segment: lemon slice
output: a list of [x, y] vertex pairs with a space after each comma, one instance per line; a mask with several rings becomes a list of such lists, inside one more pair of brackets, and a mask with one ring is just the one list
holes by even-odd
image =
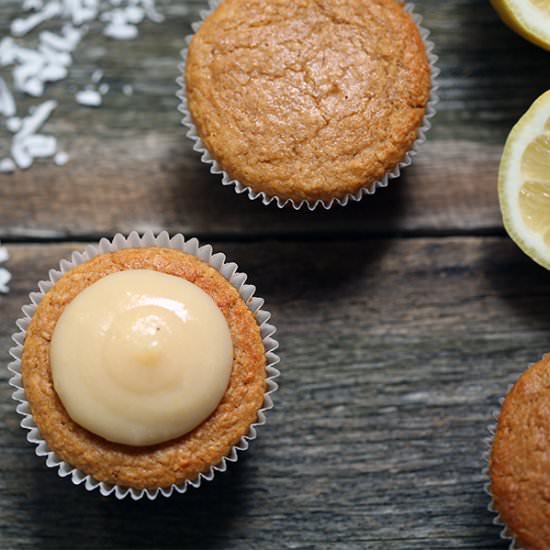
[[519, 247], [534, 260], [550, 270], [550, 90], [538, 98], [512, 130], [507, 140], [501, 161], [499, 175], [499, 196], [501, 209], [506, 230]]
[[491, 0], [492, 4], [499, 14], [505, 23], [520, 35], [543, 48], [550, 50], [550, 0]]

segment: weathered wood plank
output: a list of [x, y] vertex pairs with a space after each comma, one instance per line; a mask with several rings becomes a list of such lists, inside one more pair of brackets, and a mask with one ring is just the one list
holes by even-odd
[[[78, 235], [108, 235], [114, 232], [149, 229], [212, 236], [218, 235], [248, 238], [258, 236], [305, 234], [329, 235], [348, 234], [392, 234], [409, 231], [420, 232], [490, 231], [499, 229], [501, 224], [496, 195], [496, 168], [500, 148], [460, 142], [440, 142], [424, 150], [424, 154], [403, 178], [374, 197], [368, 197], [360, 203], [328, 212], [302, 213], [263, 206], [222, 187], [215, 176], [205, 177], [204, 168], [197, 159], [180, 156], [172, 145], [165, 153], [166, 140], [154, 133], [145, 143], [129, 137], [117, 144], [89, 140], [83, 161], [76, 166], [55, 169], [55, 178], [49, 169], [15, 174], [10, 181], [15, 187], [0, 185], [1, 222], [6, 219], [12, 222], [3, 226], [3, 237], [63, 237]], [[155, 157], [167, 154], [174, 161], [160, 161]], [[94, 166], [97, 158], [105, 160], [99, 169]], [[113, 154], [120, 162], [107, 161]], [[125, 154], [129, 150], [135, 151], [137, 156]]]
[[[89, 548], [131, 547], [252, 548], [262, 547], [407, 548], [505, 548], [486, 510], [481, 477], [481, 441], [496, 401], [524, 367], [547, 350], [549, 292], [546, 273], [528, 261], [508, 240], [499, 238], [386, 240], [363, 240], [368, 235], [482, 233], [501, 232], [495, 187], [496, 171], [502, 141], [513, 122], [548, 84], [545, 53], [522, 41], [502, 25], [486, 2], [475, 0], [418, 0], [418, 11], [424, 13], [440, 55], [442, 100], [435, 126], [414, 167], [388, 190], [348, 209], [308, 214], [262, 207], [221, 188], [217, 177], [208, 175], [179, 128], [174, 93], [175, 66], [183, 38], [205, 1], [157, 2], [168, 17], [162, 27], [144, 25], [138, 47], [96, 39], [81, 50], [68, 82], [50, 88], [62, 106], [47, 126], [73, 155], [73, 161], [61, 170], [43, 162], [29, 172], [0, 177], [0, 238], [76, 238], [154, 227], [224, 239], [221, 249], [241, 264], [267, 300], [280, 330], [283, 378], [275, 412], [248, 456], [209, 486], [167, 502], [119, 503], [86, 493], [49, 473], [25, 442], [9, 397], [6, 371], [0, 372], [0, 491], [0, 547], [72, 548], [77, 542]], [[72, 245], [12, 245], [13, 292], [0, 299], [0, 340], [5, 362], [14, 320], [30, 288]], [[70, 99], [100, 64], [112, 89], [101, 110], [77, 109]], [[20, 4], [15, 0], [0, 3], [0, 37]], [[331, 236], [329, 242], [254, 241], [254, 237], [288, 237]], [[130, 99], [119, 93], [123, 83], [131, 83], [137, 92]], [[20, 103], [25, 109], [35, 101], [27, 99]], [[246, 238], [249, 244], [231, 243]]]
[[[6, 370], [1, 372], [0, 399], [0, 492], [0, 545], [9, 548], [69, 548], [78, 540], [85, 548], [150, 547], [231, 548], [285, 547], [505, 549], [486, 507], [481, 471], [482, 440], [499, 397], [528, 364], [548, 350], [550, 292], [547, 272], [533, 264], [506, 238], [431, 239], [226, 243], [216, 246], [245, 269], [272, 311], [279, 328], [283, 374], [274, 412], [248, 456], [209, 486], [166, 502], [120, 503], [89, 494], [48, 472], [26, 443], [9, 398]], [[5, 360], [14, 318], [28, 291], [63, 256], [79, 245], [10, 245], [14, 278], [12, 294], [1, 298], [0, 344]]]
[[[440, 56], [442, 100], [430, 139], [413, 167], [402, 180], [359, 205], [326, 213], [308, 214], [263, 207], [220, 187], [218, 176], [209, 176], [179, 124], [174, 82], [180, 47], [205, 1], [172, 2], [161, 0], [158, 5], [167, 18], [163, 25], [143, 24], [139, 42], [115, 43], [92, 34], [84, 40], [68, 81], [50, 86], [51, 96], [60, 100], [60, 107], [44, 130], [54, 132], [74, 158], [63, 169], [43, 161], [29, 171], [0, 176], [0, 237], [45, 237], [72, 238], [152, 227], [210, 236], [234, 236], [304, 234], [375, 234], [433, 232], [498, 232], [502, 228], [496, 200], [495, 181], [501, 145], [510, 127], [535, 97], [548, 86], [546, 54], [517, 37], [501, 23], [488, 3], [477, 0], [418, 0], [418, 11], [424, 14]], [[105, 80], [112, 88], [101, 109], [84, 109], [72, 102], [74, 92], [88, 82], [92, 70], [98, 66], [105, 68]], [[7, 34], [8, 23], [19, 8], [19, 1], [9, 0], [0, 4], [0, 36]], [[136, 94], [126, 98], [121, 92], [122, 83], [132, 83]], [[37, 101], [18, 97], [18, 102], [25, 108]]]

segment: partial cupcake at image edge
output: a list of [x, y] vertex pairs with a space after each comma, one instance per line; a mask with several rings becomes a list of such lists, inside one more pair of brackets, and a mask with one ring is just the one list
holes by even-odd
[[292, 3], [273, 0], [210, 0], [210, 10], [201, 13], [203, 21], [193, 24], [195, 34], [186, 40], [190, 47], [183, 50], [184, 63], [180, 67], [179, 109], [194, 145], [212, 172], [222, 176], [222, 183], [267, 205], [274, 201], [279, 207], [331, 208], [334, 204], [345, 205], [388, 185], [389, 180], [400, 175], [401, 169], [411, 164], [418, 147], [424, 142], [438, 100], [436, 79], [439, 73], [428, 32], [420, 26], [421, 18], [413, 13], [413, 5], [390, 0], [347, 0], [343, 2], [304, 0]]
[[46, 464], [87, 489], [122, 498], [153, 498], [185, 492], [189, 486], [197, 487], [236, 460], [238, 451], [246, 450], [272, 405], [271, 395], [277, 388], [277, 343], [261, 298], [255, 297], [255, 287], [245, 283], [247, 277], [210, 246], [200, 246], [197, 240], [162, 233], [158, 235], [131, 233], [128, 237], [118, 234], [112, 241], [105, 239], [60, 262], [59, 269], [49, 271], [49, 280], [38, 283], [39, 290], [30, 294], [31, 303], [23, 308], [24, 318], [16, 322], [20, 330], [13, 338], [17, 345], [9, 351], [15, 360], [9, 366], [18, 413], [24, 417], [20, 425], [29, 431], [26, 439], [35, 445], [36, 455], [46, 457]]
[[500, 411], [495, 412], [496, 424], [490, 426], [491, 437], [487, 439], [488, 449], [485, 455], [487, 464], [485, 472], [488, 479], [485, 489], [491, 499], [489, 510], [496, 514], [494, 524], [502, 527], [501, 538], [510, 541], [510, 550], [542, 550], [550, 547], [550, 481], [548, 475], [550, 468], [550, 354], [546, 354], [541, 360], [524, 371], [502, 400]]

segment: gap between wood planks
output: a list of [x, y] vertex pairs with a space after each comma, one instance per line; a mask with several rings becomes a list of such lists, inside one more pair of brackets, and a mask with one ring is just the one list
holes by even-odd
[[[309, 233], [278, 233], [254, 234], [250, 233], [245, 235], [232, 233], [187, 233], [183, 231], [169, 231], [170, 236], [182, 232], [187, 239], [196, 238], [202, 242], [258, 242], [275, 240], [282, 241], [327, 241], [348, 240], [352, 241], [365, 240], [412, 239], [465, 237], [463, 238], [506, 237], [504, 228], [495, 228], [470, 229], [422, 230], [412, 230], [400, 232], [389, 232], [377, 231], [356, 233], [344, 231], [336, 232], [332, 231]], [[4, 244], [37, 244], [68, 243], [72, 242], [89, 243], [96, 242], [103, 238], [112, 239], [115, 235], [111, 233], [105, 234], [97, 233], [71, 234], [44, 236], [31, 234], [27, 235], [0, 235], [0, 242]]]

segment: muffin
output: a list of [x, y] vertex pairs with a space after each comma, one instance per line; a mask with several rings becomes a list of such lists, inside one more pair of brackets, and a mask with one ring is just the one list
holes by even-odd
[[255, 435], [254, 427], [265, 422], [263, 411], [271, 407], [270, 392], [274, 390], [276, 356], [272, 353], [277, 344], [269, 337], [275, 330], [264, 322], [270, 317], [261, 308], [233, 264], [225, 264], [220, 255], [212, 256], [210, 246], [197, 249], [196, 241], [169, 240], [165, 233], [157, 239], [146, 235], [141, 242], [135, 233], [125, 242], [107, 246], [112, 250], [87, 252], [80, 260], [66, 266], [37, 304], [15, 355], [21, 359], [11, 366], [15, 374], [12, 384], [22, 388], [14, 394], [26, 410], [25, 428], [38, 427], [40, 438], [32, 441], [45, 444], [61, 472], [73, 468], [76, 483], [88, 476], [91, 487], [100, 486], [105, 495], [117, 487], [117, 496], [125, 496], [124, 488], [132, 489], [132, 496], [150, 495], [162, 488], [164, 495], [212, 477], [215, 469], [225, 469], [225, 460], [236, 460], [236, 450], [244, 449]]
[[500, 414], [490, 456], [489, 470], [491, 479], [489, 489], [493, 499], [493, 506], [506, 526], [508, 534], [514, 538], [518, 547], [528, 550], [541, 550], [550, 548], [550, 481], [548, 477], [550, 470], [550, 353], [522, 374], [504, 400]]
[[299, 204], [329, 204], [369, 189], [399, 165], [418, 137], [427, 109], [431, 88], [431, 67], [425, 45], [417, 25], [401, 3], [393, 0], [225, 0], [207, 18], [192, 39], [188, 52], [185, 73], [187, 105], [200, 138], [213, 158], [230, 177], [257, 194]]

